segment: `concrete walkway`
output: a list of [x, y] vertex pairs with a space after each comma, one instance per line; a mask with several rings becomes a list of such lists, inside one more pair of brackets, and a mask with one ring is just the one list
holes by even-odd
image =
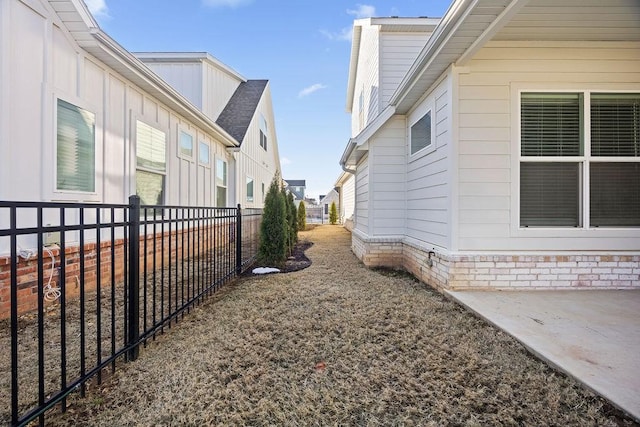
[[640, 421], [640, 290], [584, 291], [447, 292], [453, 298], [517, 339], [534, 354], [582, 383]]

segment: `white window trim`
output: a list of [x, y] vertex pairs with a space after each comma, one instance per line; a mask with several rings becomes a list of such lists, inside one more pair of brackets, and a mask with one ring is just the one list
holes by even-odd
[[[43, 173], [45, 184], [46, 192], [50, 200], [59, 201], [101, 202], [103, 198], [103, 177], [104, 173], [103, 148], [103, 133], [104, 127], [102, 111], [95, 106], [76, 96], [71, 96], [61, 92], [53, 92], [52, 96], [51, 127], [51, 132], [52, 144], [44, 144], [43, 151], [44, 159], [49, 159], [42, 162], [45, 166]], [[57, 190], [57, 107], [58, 99], [59, 99], [94, 114], [95, 118], [94, 143], [95, 149], [95, 162], [94, 166], [95, 174], [95, 190], [91, 192], [64, 190]]]
[[[575, 238], [585, 237], [598, 238], [640, 238], [640, 228], [608, 227], [589, 228], [589, 210], [584, 208], [589, 204], [589, 165], [591, 157], [590, 151], [591, 145], [589, 129], [590, 129], [590, 99], [591, 93], [638, 93], [638, 89], [629, 89], [629, 85], [621, 84], [594, 84], [586, 87], [581, 84], [525, 83], [511, 83], [511, 127], [512, 131], [511, 164], [511, 237], [521, 237], [560, 238], [564, 237]], [[580, 201], [582, 218], [582, 225], [578, 227], [520, 227], [520, 185], [521, 141], [520, 104], [521, 94], [529, 92], [550, 93], [583, 93], [584, 156], [575, 157], [542, 157], [538, 159], [527, 158], [533, 161], [553, 161], [557, 159], [570, 162], [589, 160], [583, 163], [582, 180], [582, 197]], [[607, 157], [607, 162], [637, 161], [627, 157]]]
[[[436, 119], [435, 98], [432, 94], [429, 99], [416, 108], [407, 118], [406, 138], [408, 159], [409, 163], [417, 160], [433, 152], [437, 149], [436, 132]], [[431, 143], [423, 148], [411, 154], [411, 128], [420, 120], [429, 113], [431, 113]]]
[[[169, 129], [159, 124], [144, 118], [144, 116], [136, 114], [132, 112], [130, 117], [130, 133], [129, 137], [130, 142], [129, 153], [130, 159], [129, 190], [129, 194], [136, 194], [136, 176], [138, 168], [137, 163], [137, 122], [139, 121], [149, 126], [165, 133], [165, 160], [164, 185], [165, 205], [169, 204], [170, 174], [169, 175], [170, 161], [169, 157], [170, 147], [170, 133]], [[163, 174], [156, 170], [142, 167], [138, 169], [152, 173]]]
[[[198, 141], [196, 133], [185, 126], [179, 125], [177, 129], [176, 144], [176, 149], [177, 157], [191, 162], [195, 162], [197, 153], [197, 149]], [[192, 137], [192, 154], [191, 156], [181, 153], [181, 142], [182, 132]]]
[[[198, 164], [203, 167], [210, 169], [212, 168], [211, 162], [212, 158], [212, 155], [211, 144], [203, 139], [199, 139], [198, 142], [197, 146], [198, 146], [197, 152]], [[203, 163], [201, 160], [200, 155], [201, 145], [206, 145], [208, 148], [208, 163]]]
[[[246, 176], [245, 187], [245, 201], [248, 203], [254, 203], [255, 199], [256, 186], [255, 185], [256, 182], [254, 178], [248, 175]], [[253, 197], [252, 195], [250, 200], [249, 198], [247, 188], [250, 180], [252, 183]]]
[[[227, 207], [229, 200], [229, 163], [227, 159], [219, 156], [215, 156], [214, 161], [215, 161], [214, 176], [214, 188], [215, 204], [217, 205], [217, 191], [218, 187], [226, 188], [226, 195], [225, 206], [216, 206], [217, 207]], [[218, 186], [218, 177], [217, 175], [218, 171], [218, 159], [226, 164], [226, 184]]]

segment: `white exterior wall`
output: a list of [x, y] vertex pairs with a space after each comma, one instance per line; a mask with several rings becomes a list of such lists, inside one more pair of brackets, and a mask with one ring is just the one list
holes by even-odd
[[[437, 246], [441, 248], [450, 248], [451, 230], [451, 156], [451, 80], [447, 78], [442, 81], [425, 100], [418, 104], [407, 117], [405, 148], [408, 160], [407, 169], [407, 203], [406, 207], [407, 227], [406, 232], [407, 236], [429, 246]], [[409, 136], [411, 125], [431, 111], [433, 131], [432, 135], [435, 139], [431, 146], [411, 156]]]
[[358, 165], [354, 180], [355, 182], [355, 229], [365, 234], [365, 235], [369, 233], [369, 206], [370, 196], [369, 181], [370, 177], [369, 172], [369, 156], [365, 155]]
[[618, 43], [558, 43], [492, 42], [480, 51], [459, 74], [459, 102], [457, 119], [459, 126], [458, 162], [459, 166], [459, 230], [458, 246], [460, 251], [581, 251], [640, 250], [640, 229], [565, 229], [561, 228], [545, 229], [534, 228], [519, 229], [518, 211], [519, 207], [519, 134], [519, 92], [529, 90], [543, 91], [548, 90], [578, 91], [585, 90], [627, 90], [640, 91], [640, 44], [636, 42]]
[[354, 213], [355, 205], [355, 178], [353, 174], [349, 174], [348, 178], [344, 182], [341, 187], [341, 197], [340, 216], [343, 224], [345, 220], [352, 219]]
[[404, 33], [394, 32], [382, 32], [380, 36], [380, 85], [381, 89], [379, 93], [381, 110], [388, 105], [390, 99], [411, 66], [426, 43], [431, 34], [430, 32], [419, 33], [419, 32]]
[[[358, 72], [356, 78], [354, 89], [354, 94], [351, 117], [352, 121], [351, 132], [352, 137], [356, 136], [366, 125], [378, 115], [380, 111], [379, 98], [379, 46], [378, 39], [379, 35], [378, 26], [362, 27], [361, 41], [357, 67]], [[359, 106], [361, 93], [363, 93], [363, 119], [361, 124]]]
[[405, 234], [406, 180], [406, 122], [403, 116], [394, 116], [384, 126], [369, 142], [370, 172], [369, 176], [370, 186], [370, 203], [371, 227], [368, 234], [372, 236], [399, 236]]
[[203, 93], [202, 89], [203, 73], [203, 66], [201, 62], [164, 62], [144, 61], [145, 65], [184, 96], [192, 103], [199, 108], [203, 109]]
[[[264, 198], [275, 173], [280, 170], [280, 165], [277, 147], [277, 140], [274, 115], [271, 97], [270, 84], [267, 85], [242, 143], [240, 155], [236, 156], [238, 168], [238, 202], [244, 207], [264, 207]], [[262, 113], [267, 123], [267, 148], [266, 152], [260, 145], [260, 117]], [[254, 179], [254, 197], [252, 202], [247, 200], [247, 194], [246, 190], [247, 176]], [[261, 188], [264, 183], [264, 194]]]
[[[111, 203], [125, 203], [130, 194], [135, 194], [135, 121], [140, 120], [166, 133], [167, 153], [166, 204], [195, 204], [206, 201], [213, 191], [213, 171], [198, 171], [198, 140], [209, 142], [212, 163], [215, 155], [232, 161], [222, 144], [215, 142], [204, 132], [81, 49], [62, 28], [53, 11], [36, 0], [3, 1], [0, 7], [2, 23], [1, 51], [2, 123], [0, 147], [2, 178], [0, 182], [0, 200], [88, 201]], [[61, 192], [55, 191], [55, 111], [58, 97], [94, 113], [96, 117], [96, 194]], [[194, 135], [194, 159], [188, 160], [178, 157], [177, 139], [179, 130], [185, 130]]]
[[217, 119], [240, 84], [242, 82], [227, 72], [214, 65], [209, 62], [205, 61], [203, 65], [203, 81], [202, 93], [203, 101], [201, 110], [213, 120]]

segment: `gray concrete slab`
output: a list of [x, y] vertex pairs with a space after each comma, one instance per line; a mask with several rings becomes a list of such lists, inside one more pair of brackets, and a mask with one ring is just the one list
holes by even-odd
[[573, 377], [610, 401], [616, 406], [640, 421], [640, 290], [592, 290], [553, 291], [470, 291], [446, 292], [453, 298], [517, 339], [532, 352], [553, 366]]

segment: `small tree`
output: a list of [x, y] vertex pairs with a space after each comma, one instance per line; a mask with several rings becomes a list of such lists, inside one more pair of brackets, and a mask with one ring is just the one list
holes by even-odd
[[286, 258], [286, 254], [287, 230], [288, 226], [286, 219], [287, 209], [285, 199], [280, 188], [280, 178], [277, 174], [273, 180], [265, 197], [265, 201], [262, 222], [260, 228], [260, 236], [258, 252], [258, 260], [261, 264], [278, 267], [282, 266]]
[[292, 248], [298, 241], [298, 225], [297, 210], [296, 208], [293, 194], [290, 192], [287, 197], [287, 202], [290, 212], [290, 226], [292, 242], [291, 244]]
[[306, 228], [306, 209], [304, 204], [303, 201], [301, 201], [298, 208], [297, 215], [297, 223], [298, 227], [297, 227], [299, 231], [304, 231]]
[[332, 202], [330, 207], [329, 220], [331, 225], [335, 225], [337, 223], [338, 217], [337, 208], [335, 202]]

